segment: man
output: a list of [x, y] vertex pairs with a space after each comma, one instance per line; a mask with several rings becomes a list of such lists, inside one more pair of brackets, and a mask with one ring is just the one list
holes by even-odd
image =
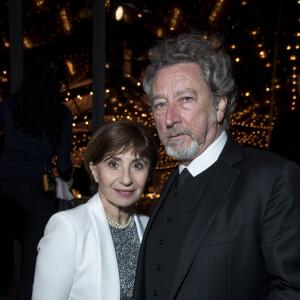
[[145, 73], [144, 86], [152, 108], [159, 136], [168, 154], [179, 161], [179, 167], [166, 182], [160, 198], [149, 221], [141, 247], [134, 292], [134, 299], [139, 300], [145, 299], [208, 300], [300, 299], [300, 170], [297, 165], [271, 153], [241, 146], [225, 133], [235, 101], [234, 82], [230, 71], [231, 65], [230, 59], [216, 37], [194, 33], [181, 35], [161, 42], [149, 50], [151, 62]]

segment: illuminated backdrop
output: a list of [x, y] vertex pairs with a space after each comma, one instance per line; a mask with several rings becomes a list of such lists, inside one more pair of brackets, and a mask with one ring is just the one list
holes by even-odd
[[[117, 1], [107, 0], [105, 6], [106, 12], [105, 121], [122, 119], [135, 120], [151, 128], [156, 136], [153, 118], [141, 85], [144, 69], [147, 64], [147, 51], [154, 41], [177, 32], [206, 29], [212, 29], [224, 35], [225, 44], [233, 59], [233, 71], [237, 80], [238, 100], [236, 111], [232, 116], [231, 134], [242, 144], [267, 150], [274, 121], [278, 112], [286, 110], [292, 110], [299, 106], [299, 100], [296, 80], [299, 72], [300, 22], [300, 0], [278, 0], [253, 1], [229, 0], [168, 1], [148, 0]], [[68, 89], [63, 88], [65, 102], [73, 112], [73, 127], [72, 156], [74, 167], [81, 168], [84, 151], [91, 134], [92, 96], [92, 33], [93, 3], [89, 0], [60, 1], [56, 0], [24, 0], [24, 51], [25, 63], [29, 63], [39, 56], [56, 55], [63, 59], [68, 71]], [[8, 0], [1, 0], [0, 5], [0, 95], [1, 99], [9, 93], [9, 55]], [[162, 146], [160, 146], [160, 157], [156, 174], [151, 191], [159, 192], [162, 184], [177, 163], [166, 155]]]

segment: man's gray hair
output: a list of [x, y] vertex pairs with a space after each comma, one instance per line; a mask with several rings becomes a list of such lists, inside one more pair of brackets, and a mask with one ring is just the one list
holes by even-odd
[[203, 33], [185, 33], [174, 37], [168, 38], [159, 42], [150, 49], [148, 53], [150, 63], [145, 72], [143, 83], [143, 87], [151, 104], [152, 94], [152, 86], [155, 75], [160, 70], [165, 67], [179, 63], [196, 63], [200, 68], [204, 76], [204, 78], [211, 92], [214, 107], [216, 107], [218, 99], [224, 95], [227, 99], [227, 106], [223, 120], [221, 124], [224, 129], [229, 128], [230, 119], [230, 115], [234, 110], [236, 96], [235, 87], [235, 81], [232, 75], [231, 66], [231, 61], [230, 57], [225, 50], [222, 44], [221, 39], [214, 35], [209, 36]]

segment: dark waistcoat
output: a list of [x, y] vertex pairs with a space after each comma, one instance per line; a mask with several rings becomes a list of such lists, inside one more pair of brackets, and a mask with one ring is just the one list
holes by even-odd
[[190, 176], [183, 185], [178, 186], [177, 181], [174, 185], [156, 217], [148, 236], [146, 244], [145, 263], [146, 300], [151, 299], [168, 299], [169, 292], [182, 244], [183, 244], [187, 229], [192, 218], [198, 202], [201, 201], [201, 195], [212, 171], [212, 166], [195, 177]]

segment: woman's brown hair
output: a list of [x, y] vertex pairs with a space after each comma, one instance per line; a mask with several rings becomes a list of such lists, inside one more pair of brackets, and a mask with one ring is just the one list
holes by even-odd
[[120, 154], [127, 152], [128, 150], [132, 150], [134, 154], [142, 158], [148, 158], [150, 162], [149, 175], [154, 171], [157, 163], [158, 155], [157, 143], [153, 135], [149, 129], [136, 122], [130, 121], [117, 121], [115, 122], [110, 122], [103, 125], [92, 137], [88, 144], [85, 152], [84, 161], [85, 168], [92, 179], [93, 180], [89, 165], [91, 161], [95, 165], [102, 161], [106, 157], [109, 155]]

